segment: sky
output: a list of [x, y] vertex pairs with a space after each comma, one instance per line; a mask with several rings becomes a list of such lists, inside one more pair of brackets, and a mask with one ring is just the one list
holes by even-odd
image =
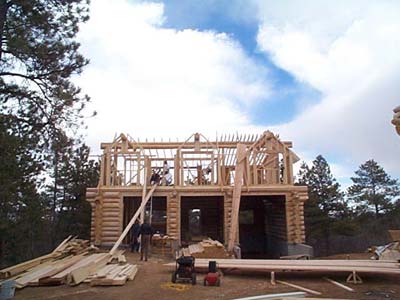
[[368, 159], [375, 159], [393, 177], [400, 178], [400, 139], [390, 121], [393, 115], [393, 109], [400, 104], [400, 1], [370, 0], [305, 1], [231, 0], [157, 0], [151, 1], [117, 0], [96, 0], [91, 2], [91, 19], [81, 27], [79, 35], [82, 53], [91, 61], [75, 82], [92, 98], [89, 110], [97, 111], [97, 116], [87, 120], [86, 140], [94, 153], [99, 153], [100, 142], [112, 141], [115, 135], [123, 132], [140, 139], [184, 139], [197, 131], [212, 139], [223, 133], [260, 133], [268, 129], [279, 135], [281, 139], [293, 141], [293, 150], [308, 164], [320, 153], [328, 160], [334, 175], [344, 187], [348, 186], [355, 170]]

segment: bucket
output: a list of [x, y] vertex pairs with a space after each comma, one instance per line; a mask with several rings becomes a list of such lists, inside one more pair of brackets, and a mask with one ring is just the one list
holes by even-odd
[[0, 300], [8, 300], [13, 298], [14, 297], [15, 289], [15, 285], [16, 285], [14, 280], [7, 280], [0, 283]]

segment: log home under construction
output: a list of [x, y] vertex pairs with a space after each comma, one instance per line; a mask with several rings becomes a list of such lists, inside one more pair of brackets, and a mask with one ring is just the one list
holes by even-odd
[[[240, 244], [243, 257], [274, 257], [304, 253], [310, 254], [311, 248], [305, 245], [305, 235], [303, 207], [308, 198], [307, 187], [293, 185], [293, 164], [300, 159], [292, 150], [292, 142], [282, 141], [269, 130], [260, 135], [224, 136], [212, 142], [197, 132], [183, 142], [139, 142], [128, 136], [122, 134], [111, 143], [102, 143], [100, 179], [97, 187], [87, 188], [87, 199], [92, 207], [91, 239], [96, 245], [109, 246], [115, 244], [134, 214], [138, 215], [141, 221], [148, 217], [155, 230], [176, 240], [178, 244], [196, 242], [208, 237], [226, 244], [230, 251], [235, 245]], [[154, 180], [158, 175], [153, 174], [160, 174], [159, 184], [154, 184]], [[130, 243], [130, 235], [124, 238], [123, 243]]]

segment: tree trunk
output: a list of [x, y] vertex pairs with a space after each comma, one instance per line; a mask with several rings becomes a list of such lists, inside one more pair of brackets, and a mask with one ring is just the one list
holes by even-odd
[[0, 0], [0, 61], [2, 57], [3, 43], [4, 27], [6, 22], [7, 14], [10, 4], [7, 0]]
[[379, 216], [379, 207], [377, 203], [374, 204], [375, 208], [375, 216], [377, 220]]

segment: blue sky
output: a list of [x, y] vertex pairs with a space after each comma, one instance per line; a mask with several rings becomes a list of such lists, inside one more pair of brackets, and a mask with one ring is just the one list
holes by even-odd
[[393, 115], [392, 109], [400, 104], [400, 2], [392, 1], [337, 0], [333, 3], [316, 0], [299, 1], [225, 0], [180, 1], [176, 0], [96, 0], [91, 3], [91, 19], [82, 28], [80, 35], [83, 53], [92, 61], [77, 82], [92, 98], [93, 107], [100, 113], [89, 121], [88, 140], [93, 149], [98, 149], [99, 142], [112, 140], [115, 133], [124, 132], [138, 138], [184, 138], [197, 131], [212, 138], [219, 133], [259, 133], [269, 129], [284, 139], [293, 141], [295, 151], [303, 160], [310, 162], [319, 154], [323, 155], [331, 165], [334, 174], [345, 187], [357, 166], [374, 157], [393, 176], [400, 177], [400, 140], [390, 122]]
[[[268, 54], [262, 53], [258, 47], [257, 41], [258, 23], [256, 19], [239, 17], [233, 10], [231, 5], [232, 1], [222, 0], [217, 1], [213, 0], [193, 1], [166, 0], [168, 1], [157, 1], [164, 4], [165, 26], [180, 30], [190, 29], [202, 31], [207, 31], [224, 32], [240, 43], [248, 55], [254, 59], [257, 63], [266, 67], [270, 72], [269, 77], [273, 79], [274, 90], [279, 92], [267, 96], [250, 110], [250, 116], [252, 120], [258, 124], [265, 126], [270, 126], [291, 121], [300, 109], [297, 105], [297, 99], [301, 98], [305, 101], [312, 103], [317, 101], [320, 97], [318, 91], [305, 84], [297, 81], [291, 74], [280, 68], [271, 61]], [[247, 5], [248, 13], [256, 14], [256, 9], [255, 5]]]

